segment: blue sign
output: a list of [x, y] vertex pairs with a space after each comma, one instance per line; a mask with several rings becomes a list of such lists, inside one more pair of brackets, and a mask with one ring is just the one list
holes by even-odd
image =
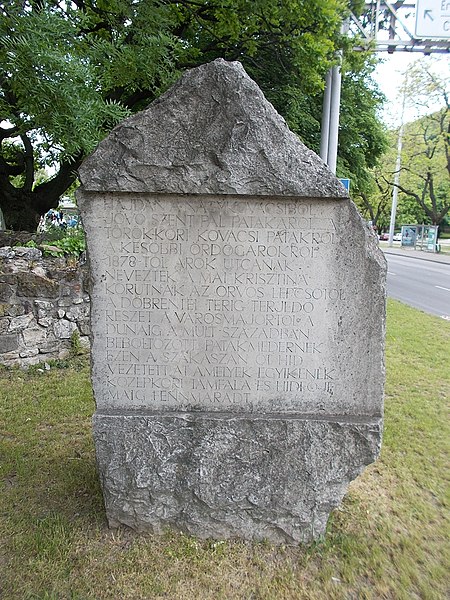
[[346, 178], [341, 178], [340, 181], [343, 185], [348, 192], [350, 188], [350, 179]]

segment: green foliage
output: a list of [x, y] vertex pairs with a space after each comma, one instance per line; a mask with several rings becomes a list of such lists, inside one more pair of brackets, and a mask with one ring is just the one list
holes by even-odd
[[69, 256], [77, 258], [86, 250], [86, 245], [85, 232], [81, 226], [64, 229], [56, 226], [51, 226], [44, 232], [44, 238], [38, 243], [32, 239], [22, 246], [24, 247], [37, 248], [42, 250], [44, 255], [56, 257]]
[[387, 230], [389, 226], [390, 216], [390, 209], [392, 201], [392, 186], [393, 170], [395, 169], [396, 155], [396, 141], [394, 133], [388, 131], [386, 134], [386, 140], [387, 146], [385, 151], [378, 160], [377, 164], [371, 169], [368, 172], [369, 179], [368, 184], [357, 189], [353, 196], [356, 203], [361, 213], [365, 219], [370, 220], [376, 225], [379, 232]]
[[[65, 9], [52, 2], [43, 2], [40, 10], [25, 3], [11, 3], [3, 13], [0, 20], [2, 72], [10, 78], [3, 83], [4, 93], [3, 116], [23, 134], [30, 132], [32, 136], [43, 135], [43, 141], [35, 140], [50, 162], [92, 151], [99, 139], [115, 124], [129, 114], [128, 108], [107, 94], [120, 84], [126, 90], [134, 91], [138, 84], [146, 85], [159, 67], [161, 55], [167, 48], [158, 32], [152, 34], [150, 22], [146, 25], [146, 36], [141, 36], [139, 45], [124, 44], [127, 28], [123, 22], [129, 2], [119, 2], [115, 31], [108, 31], [108, 23], [102, 23], [101, 18], [109, 18], [109, 11], [101, 12], [100, 20], [93, 9], [84, 11], [76, 9], [70, 2]], [[141, 65], [138, 73], [133, 66], [137, 64]]]
[[24, 246], [21, 247], [33, 248], [37, 248], [37, 245], [35, 241], [34, 240], [30, 240], [26, 243], [22, 245]]
[[406, 194], [400, 193], [398, 203], [396, 220], [399, 225], [406, 224], [430, 224], [430, 220], [421, 206], [416, 200], [416, 199]]
[[343, 65], [343, 77], [339, 139], [338, 170], [340, 177], [349, 177], [352, 181], [353, 194], [368, 193], [375, 188], [371, 171], [378, 163], [380, 157], [387, 148], [388, 142], [385, 128], [377, 116], [377, 111], [383, 100], [381, 95], [371, 77], [375, 66], [375, 61], [367, 54], [364, 60], [363, 53], [349, 54]]
[[72, 356], [77, 356], [83, 354], [84, 350], [81, 344], [80, 339], [80, 334], [77, 328], [72, 332], [70, 340], [70, 352]]
[[405, 129], [402, 157], [402, 168], [400, 182], [400, 188], [405, 198], [405, 204], [413, 202], [428, 222], [439, 225], [450, 209], [450, 139], [449, 135], [450, 127], [450, 104], [444, 108], [430, 115], [421, 118], [407, 125]]
[[[4, 121], [0, 131], [0, 205], [10, 228], [35, 227], [37, 217], [58, 204], [58, 199], [76, 179], [76, 171], [82, 160], [119, 120], [144, 107], [171, 85], [183, 70], [220, 57], [241, 62], [292, 127], [311, 148], [318, 149], [323, 87], [327, 70], [336, 62], [336, 50], [349, 44], [338, 34], [342, 20], [348, 13], [348, 3], [343, 0], [194, 0], [132, 0], [56, 2], [47, 0], [17, 2], [9, 0], [0, 7], [0, 108]], [[366, 81], [366, 56], [347, 60], [344, 81], [341, 155], [340, 170], [364, 186], [365, 169], [373, 163], [379, 150], [381, 131], [376, 127], [375, 112], [378, 97]], [[36, 171], [46, 165], [59, 166], [58, 174], [46, 181], [36, 180]], [[365, 119], [359, 118], [350, 106], [356, 99], [364, 109]], [[351, 8], [361, 11], [363, 4], [359, 0]]]
[[84, 231], [80, 228], [73, 228], [67, 230], [64, 236], [52, 242], [52, 245], [58, 247], [61, 251], [61, 255], [65, 255], [78, 256], [86, 250], [85, 236]]
[[[450, 208], [450, 97], [449, 77], [435, 75], [426, 58], [416, 62], [406, 75], [403, 85], [403, 92], [408, 105], [422, 111], [424, 107], [441, 107], [406, 124], [403, 129], [397, 216], [397, 223], [402, 224], [414, 223], [445, 224]], [[392, 196], [392, 192], [395, 175], [399, 130], [393, 130], [388, 134], [388, 147], [378, 164], [371, 172], [375, 184], [367, 194], [359, 193], [359, 204], [368, 212], [372, 211], [383, 201], [383, 213], [386, 207], [390, 210], [390, 202], [382, 200]], [[449, 66], [441, 63], [441, 72]]]

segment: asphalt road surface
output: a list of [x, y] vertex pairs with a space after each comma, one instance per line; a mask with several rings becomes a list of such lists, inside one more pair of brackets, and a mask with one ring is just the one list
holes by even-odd
[[450, 320], [450, 264], [443, 264], [411, 257], [404, 257], [385, 253], [388, 264], [387, 289], [388, 296], [428, 313]]

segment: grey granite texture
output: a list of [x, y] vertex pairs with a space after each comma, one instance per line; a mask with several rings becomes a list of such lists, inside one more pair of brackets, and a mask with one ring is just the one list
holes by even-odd
[[[259, 412], [381, 416], [383, 395], [384, 287], [385, 261], [371, 232], [365, 227], [354, 205], [347, 200], [323, 199], [298, 199], [289, 203], [284, 199], [226, 196], [190, 197], [141, 194], [138, 200], [131, 195], [107, 193], [85, 202], [84, 211], [90, 251], [94, 389], [98, 409]], [[252, 227], [230, 226], [236, 219], [249, 221]], [[243, 235], [244, 242], [233, 241], [233, 234]], [[180, 238], [175, 243], [166, 240], [166, 234]], [[267, 257], [267, 249], [274, 253], [275, 258]], [[214, 369], [222, 374], [208, 375]], [[177, 228], [164, 223], [179, 223]]]
[[238, 62], [230, 63], [218, 58], [213, 62], [186, 72], [173, 87], [145, 110], [127, 119], [115, 128], [80, 168], [80, 177], [85, 191], [115, 191], [175, 194], [216, 194], [271, 195], [307, 197], [346, 197], [348, 193], [317, 155], [306, 147], [288, 128], [284, 120], [267, 100], [255, 82], [251, 80]]
[[162, 532], [168, 527], [203, 538], [223, 539], [237, 537], [252, 540], [266, 540], [279, 544], [293, 544], [313, 541], [324, 534], [330, 511], [340, 503], [349, 482], [378, 457], [381, 435], [381, 419], [339, 420], [308, 419], [282, 415], [243, 415], [239, 416], [208, 414], [106, 414], [98, 412], [94, 418], [94, 432], [97, 456], [108, 518], [110, 526], [126, 525], [138, 531]]
[[386, 261], [342, 185], [319, 158], [298, 140], [239, 64], [218, 60], [186, 73], [173, 88], [147, 109], [118, 125], [81, 167], [82, 185], [77, 195], [87, 233], [91, 280], [92, 379], [97, 409], [94, 419], [94, 438], [108, 521], [112, 527], [127, 525], [139, 531], [158, 532], [169, 526], [201, 537], [238, 538], [294, 544], [323, 536], [330, 511], [339, 504], [350, 481], [378, 456], [381, 442], [383, 402]]

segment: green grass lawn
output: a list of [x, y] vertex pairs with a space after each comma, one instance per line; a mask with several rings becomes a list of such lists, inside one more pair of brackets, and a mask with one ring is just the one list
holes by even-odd
[[449, 596], [449, 447], [448, 400], [450, 396], [450, 324], [395, 302], [389, 302], [386, 359], [387, 373], [384, 444], [381, 459], [352, 484], [342, 506], [332, 514], [326, 539], [307, 547], [280, 547], [242, 542], [203, 541], [170, 532], [161, 537], [138, 536], [126, 530], [111, 531], [107, 528], [96, 474], [90, 423], [94, 408], [87, 363], [79, 359], [62, 369], [0, 370], [0, 599], [20, 599], [118, 599], [302, 599], [443, 599]]

